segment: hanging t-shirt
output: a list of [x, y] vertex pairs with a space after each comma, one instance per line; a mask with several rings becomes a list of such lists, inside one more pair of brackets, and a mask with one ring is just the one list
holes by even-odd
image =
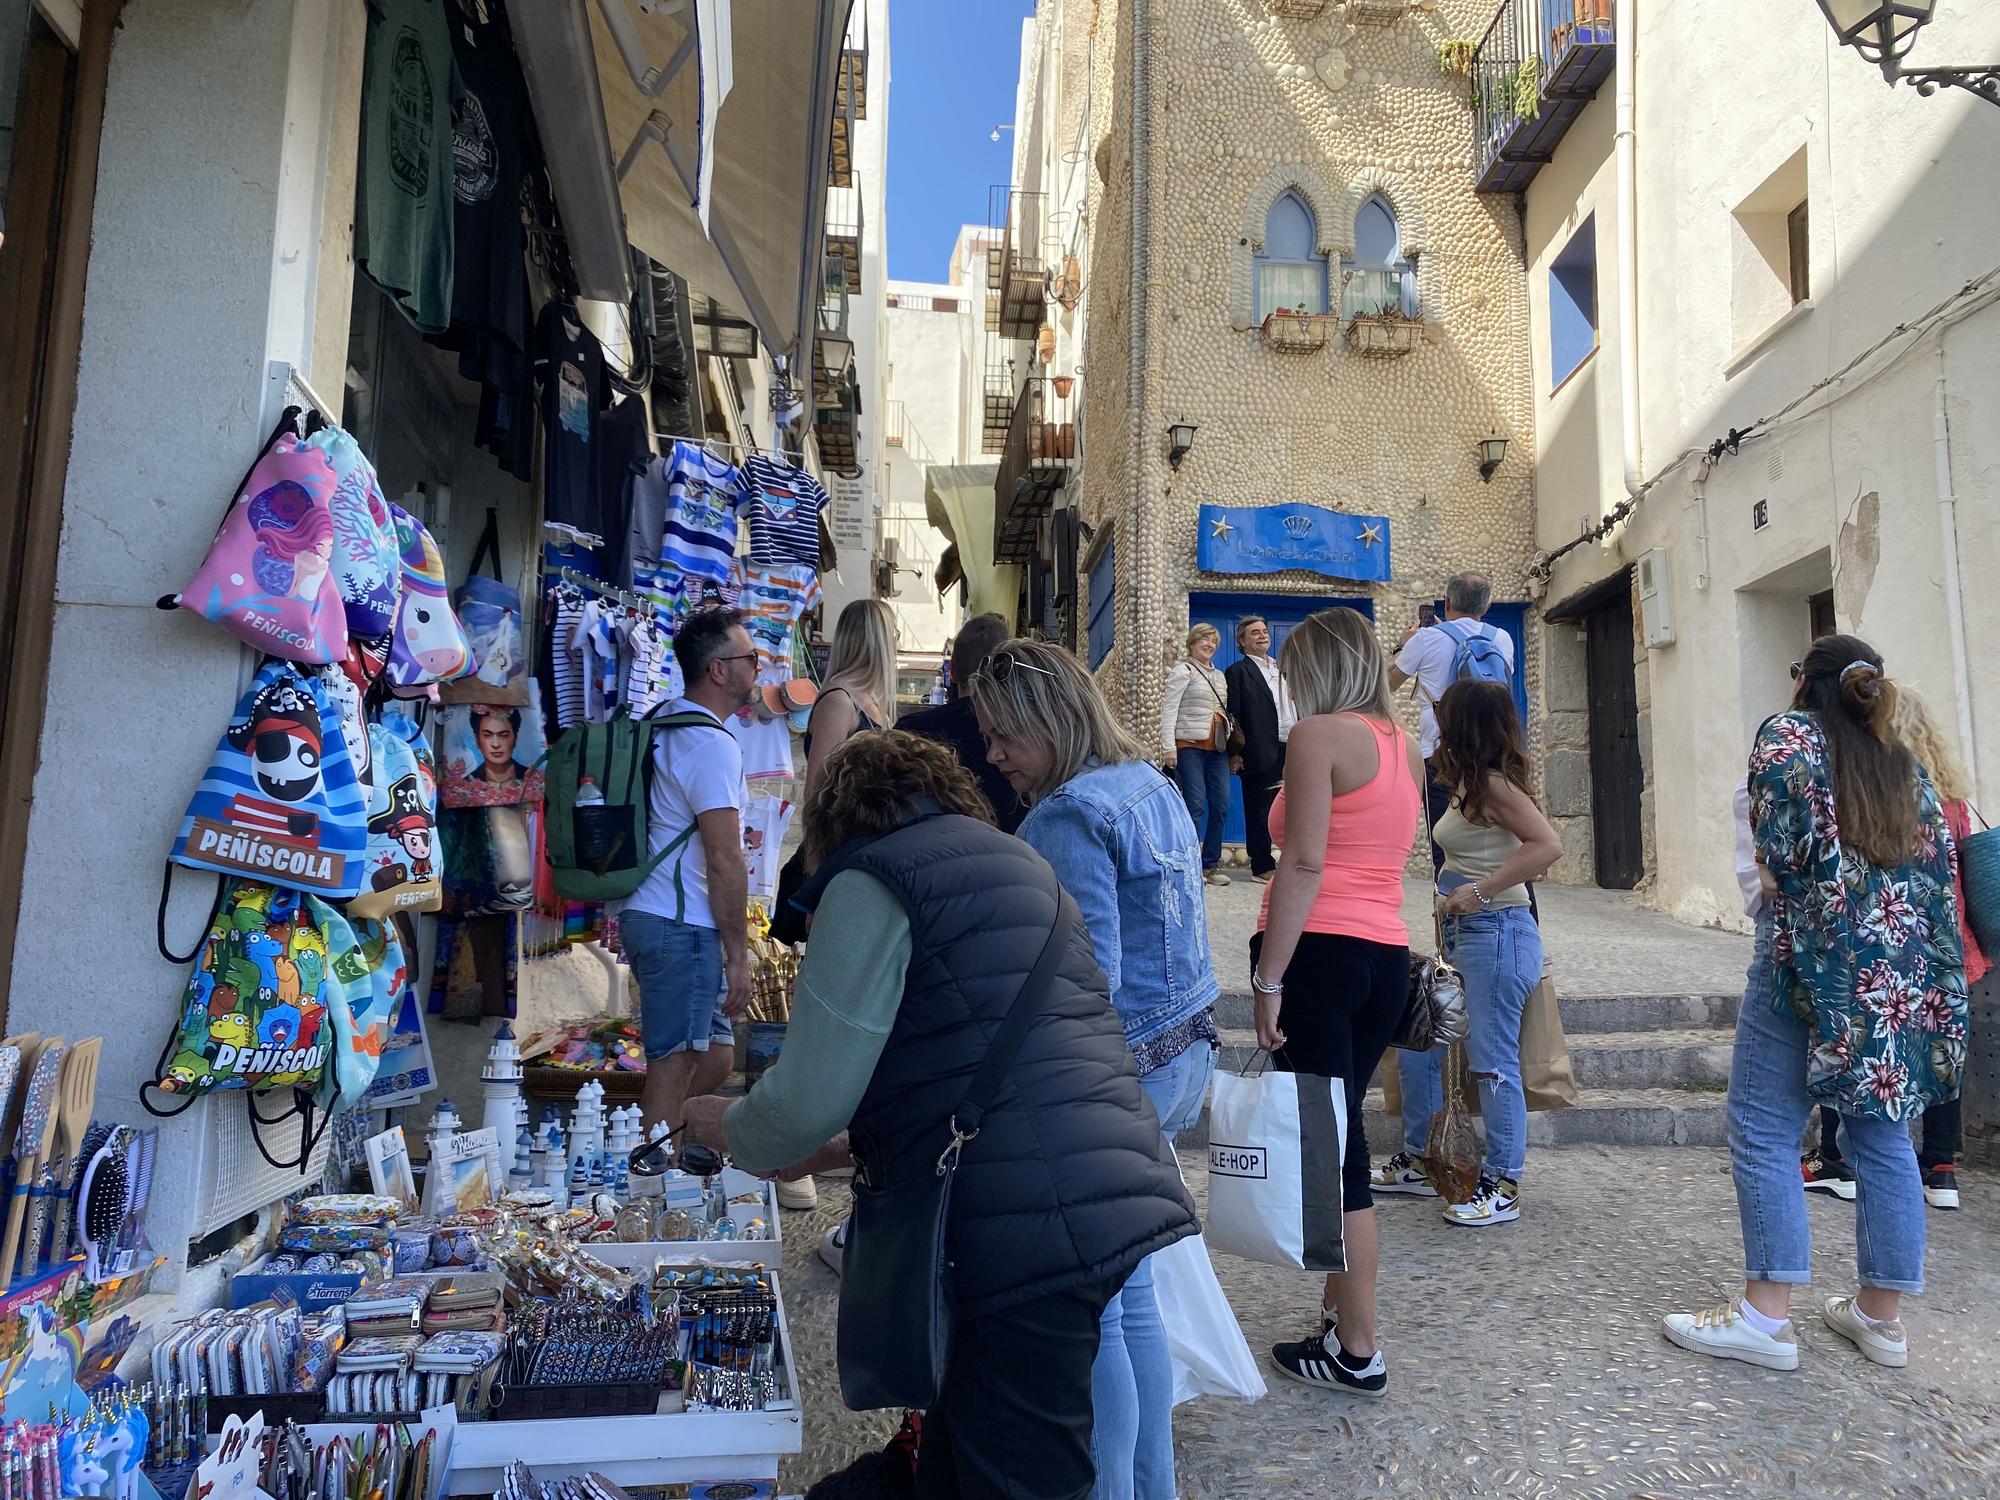
[[529, 334], [521, 192], [532, 115], [525, 81], [506, 26], [495, 9], [492, 20], [482, 21], [463, 8], [451, 19], [450, 38], [462, 90], [453, 103], [455, 234], [452, 321], [462, 329], [491, 335], [518, 351], [526, 348]]
[[601, 523], [598, 500], [599, 415], [607, 403], [608, 384], [601, 345], [570, 303], [552, 300], [542, 311], [535, 334], [535, 374], [540, 383], [545, 457], [544, 518], [593, 532]]
[[819, 560], [818, 519], [828, 503], [827, 493], [808, 472], [755, 453], [744, 464], [747, 495], [744, 511], [750, 534], [750, 559], [753, 564], [772, 566], [798, 563], [815, 569]]
[[748, 879], [748, 896], [768, 903], [774, 899], [783, 862], [782, 845], [795, 811], [795, 804], [781, 797], [755, 794], [741, 813]]
[[633, 513], [660, 514], [664, 519], [657, 549], [663, 572], [679, 571], [685, 578], [679, 593], [691, 602], [698, 596], [686, 580], [711, 582], [720, 590], [732, 577], [743, 492], [742, 474], [735, 466], [708, 453], [701, 445], [677, 440], [669, 454], [652, 460], [633, 479]]
[[368, 0], [362, 105], [361, 185], [355, 231], [355, 263], [384, 290], [415, 327], [427, 333], [443, 332], [450, 323], [453, 304], [454, 246], [454, 163], [453, 104], [459, 88], [444, 0]]
[[584, 602], [576, 593], [565, 589], [555, 592], [549, 656], [553, 670], [554, 704], [558, 728], [567, 728], [583, 721], [584, 684], [582, 658], [577, 636], [583, 620]]
[[746, 706], [730, 716], [725, 724], [740, 745], [745, 778], [752, 782], [794, 777], [795, 771], [792, 754], [793, 739], [788, 718], [764, 720]]
[[759, 668], [791, 665], [795, 627], [804, 614], [818, 603], [821, 596], [815, 567], [796, 563], [765, 567], [752, 564], [745, 569], [739, 604], [746, 614], [745, 626], [759, 654]]
[[651, 418], [648, 400], [642, 395], [625, 397], [605, 412], [600, 424], [601, 450], [599, 455], [598, 516], [596, 525], [582, 528], [603, 539], [597, 554], [597, 575], [608, 580], [622, 579], [628, 568], [632, 480], [652, 457]]

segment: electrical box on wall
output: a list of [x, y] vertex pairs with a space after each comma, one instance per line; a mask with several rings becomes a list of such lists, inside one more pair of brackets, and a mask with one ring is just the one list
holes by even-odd
[[1671, 596], [1669, 553], [1664, 549], [1652, 549], [1641, 555], [1637, 565], [1637, 589], [1640, 605], [1643, 643], [1649, 648], [1671, 645], [1676, 639]]

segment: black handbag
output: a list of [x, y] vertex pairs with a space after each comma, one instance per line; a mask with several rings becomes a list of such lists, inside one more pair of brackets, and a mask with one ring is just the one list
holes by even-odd
[[1059, 889], [1057, 915], [1051, 932], [951, 1122], [950, 1133], [934, 1163], [922, 1162], [902, 1182], [886, 1182], [886, 1167], [868, 1139], [857, 1139], [852, 1215], [843, 1256], [837, 1320], [837, 1361], [843, 1402], [850, 1409], [930, 1410], [939, 1396], [949, 1356], [953, 1318], [948, 1236], [953, 1179], [963, 1147], [975, 1137], [1046, 998], [1069, 937], [1081, 919], [1070, 895]]

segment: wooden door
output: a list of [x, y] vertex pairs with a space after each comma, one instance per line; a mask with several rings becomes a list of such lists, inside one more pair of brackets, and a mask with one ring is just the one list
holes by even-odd
[[1634, 889], [1644, 873], [1641, 803], [1643, 772], [1639, 743], [1633, 611], [1629, 592], [1621, 592], [1613, 602], [1585, 617], [1590, 718], [1589, 728], [1596, 878], [1601, 888]]

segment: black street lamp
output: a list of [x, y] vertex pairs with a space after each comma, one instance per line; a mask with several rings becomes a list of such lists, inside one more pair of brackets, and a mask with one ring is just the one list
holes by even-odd
[[1479, 471], [1482, 481], [1490, 483], [1491, 478], [1503, 461], [1508, 447], [1508, 439], [1496, 434], [1479, 441], [1480, 460]]
[[1921, 95], [1928, 96], [1945, 86], [1960, 88], [2000, 106], [2000, 63], [1981, 66], [1904, 69], [1901, 64], [1913, 46], [1918, 31], [1933, 18], [1938, 0], [1817, 0], [1841, 45], [1852, 47], [1881, 70], [1888, 83], [1907, 82]]
[[1186, 454], [1191, 450], [1197, 430], [1196, 424], [1183, 421], [1170, 424], [1168, 462], [1171, 468], [1177, 472]]

